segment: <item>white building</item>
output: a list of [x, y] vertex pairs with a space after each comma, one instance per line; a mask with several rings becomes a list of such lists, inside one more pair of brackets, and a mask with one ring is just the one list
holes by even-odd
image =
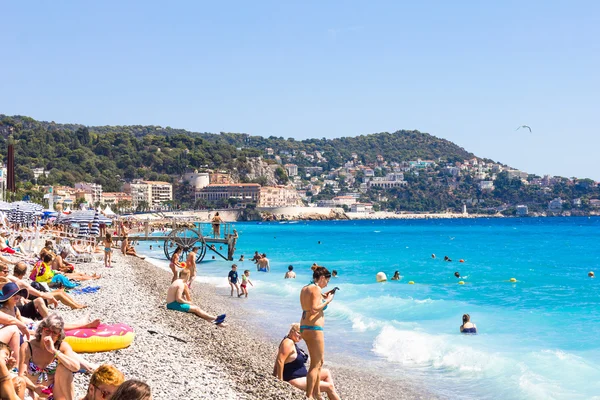
[[157, 210], [165, 208], [165, 203], [171, 201], [173, 198], [172, 187], [171, 183], [159, 181], [139, 181], [126, 185], [125, 186], [125, 192], [131, 193], [133, 208], [137, 207], [140, 203], [145, 202], [151, 210]]
[[75, 189], [83, 191], [91, 200], [92, 205], [93, 204], [102, 202], [102, 185], [93, 183], [87, 183], [81, 182], [75, 184]]
[[556, 198], [550, 201], [548, 205], [548, 210], [551, 212], [562, 212], [562, 210], [563, 200], [559, 197], [560, 198]]
[[297, 165], [293, 164], [285, 164], [284, 166], [288, 174], [289, 177], [298, 175], [298, 169]]
[[7, 170], [6, 165], [2, 164], [1, 166], [0, 164], [0, 199], [5, 199], [6, 195], [6, 184]]
[[38, 167], [40, 168], [33, 168], [32, 170], [34, 177], [37, 183], [38, 178], [42, 175], [47, 176], [47, 171], [42, 167]]
[[183, 180], [189, 183], [193, 190], [199, 190], [209, 185], [210, 183], [210, 178], [209, 173], [205, 172], [199, 173], [196, 169], [194, 172], [185, 173], [183, 176]]
[[517, 205], [516, 210], [516, 215], [520, 217], [529, 215], [528, 214], [528, 207], [525, 205]]
[[357, 204], [352, 204], [350, 208], [351, 212], [362, 213], [369, 213], [373, 211], [373, 205], [370, 203], [355, 203]]
[[492, 190], [494, 189], [494, 185], [493, 181], [482, 181], [478, 183], [481, 190]]

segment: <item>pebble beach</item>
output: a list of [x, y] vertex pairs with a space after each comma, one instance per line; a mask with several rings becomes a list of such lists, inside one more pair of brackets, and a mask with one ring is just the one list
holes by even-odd
[[[89, 305], [86, 309], [61, 312], [67, 321], [100, 318], [104, 324], [125, 323], [132, 327], [136, 335], [132, 345], [125, 349], [109, 352], [85, 354], [85, 359], [95, 364], [110, 363], [120, 369], [128, 379], [142, 379], [151, 386], [154, 399], [304, 399], [303, 392], [273, 377], [272, 372], [278, 344], [246, 324], [243, 313], [236, 305], [236, 299], [230, 298], [228, 292], [210, 285], [196, 282], [193, 286], [193, 302], [212, 314], [227, 314], [227, 327], [220, 328], [193, 315], [167, 310], [165, 306], [166, 293], [170, 282], [170, 273], [160, 269], [148, 262], [134, 257], [125, 257], [115, 251], [113, 257], [113, 268], [106, 268], [100, 263], [80, 264], [78, 268], [85, 272], [96, 272], [102, 274], [102, 279], [91, 284], [102, 286], [96, 293], [77, 295], [77, 300]], [[332, 369], [336, 387], [342, 399], [432, 399], [437, 397], [401, 377], [390, 379], [349, 367], [328, 365], [326, 360], [325, 367]], [[82, 397], [87, 389], [89, 376], [84, 374], [76, 374], [75, 381], [77, 398]], [[282, 337], [288, 332], [280, 332]]]

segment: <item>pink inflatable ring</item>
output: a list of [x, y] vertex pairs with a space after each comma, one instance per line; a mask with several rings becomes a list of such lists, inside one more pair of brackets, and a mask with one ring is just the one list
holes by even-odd
[[120, 323], [111, 325], [101, 324], [96, 328], [91, 328], [68, 330], [64, 332], [66, 336], [65, 340], [73, 349], [76, 353], [84, 353], [101, 352], [122, 349], [128, 347], [132, 342], [135, 335], [132, 328], [125, 324]]

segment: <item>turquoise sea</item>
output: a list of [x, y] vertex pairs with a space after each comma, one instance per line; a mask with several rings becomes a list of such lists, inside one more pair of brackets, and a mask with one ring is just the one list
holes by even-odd
[[[240, 235], [236, 255], [251, 258], [255, 250], [266, 253], [271, 262], [271, 273], [259, 273], [251, 261], [238, 263], [241, 270], [250, 269], [253, 286], [248, 299], [231, 299], [248, 308], [270, 336], [280, 338], [286, 334], [289, 323], [300, 321], [299, 290], [311, 279], [310, 265], [315, 262], [339, 273], [329, 284], [341, 288], [326, 313], [326, 353], [335, 361], [336, 355], [360, 360], [362, 365], [384, 375], [408, 377], [441, 396], [456, 399], [600, 399], [600, 278], [590, 279], [586, 274], [592, 270], [600, 274], [600, 218], [524, 218], [517, 219], [408, 220], [247, 223], [235, 224]], [[227, 277], [231, 262], [207, 260], [199, 268], [200, 280], [214, 284], [228, 292]], [[462, 313], [469, 313], [479, 330], [479, 335], [460, 335], [459, 330]], [[390, 279], [396, 269], [401, 272], [402, 280], [375, 283], [376, 272], [384, 271]], [[138, 250], [164, 262], [163, 249], [148, 250], [148, 243], [142, 243]], [[296, 280], [282, 279], [290, 263], [298, 275]], [[465, 285], [459, 285], [454, 271], [460, 272]], [[447, 254], [453, 262], [443, 261]]]

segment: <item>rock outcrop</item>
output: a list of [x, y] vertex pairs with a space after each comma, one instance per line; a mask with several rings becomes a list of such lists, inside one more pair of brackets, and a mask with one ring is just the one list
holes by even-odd
[[243, 177], [249, 181], [254, 181], [263, 178], [265, 181], [263, 186], [275, 186], [279, 184], [275, 175], [275, 171], [279, 166], [279, 164], [269, 164], [259, 157], [254, 158], [247, 158], [245, 162], [238, 163], [237, 170], [232, 172], [232, 178], [234, 182], [241, 182]]

